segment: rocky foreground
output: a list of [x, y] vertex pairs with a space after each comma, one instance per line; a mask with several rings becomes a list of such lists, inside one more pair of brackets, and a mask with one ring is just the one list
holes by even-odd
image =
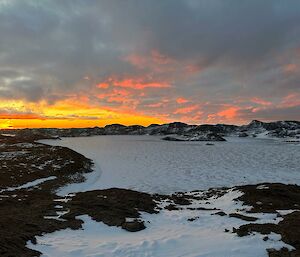
[[[19, 138], [2, 136], [0, 140], [0, 238], [0, 256], [38, 256], [42, 254], [26, 247], [28, 240], [36, 244], [36, 237], [48, 233], [67, 228], [76, 229], [82, 228], [83, 221], [77, 216], [88, 214], [95, 221], [102, 222], [110, 226], [118, 226], [130, 232], [137, 232], [147, 228], [147, 223], [142, 219], [141, 211], [155, 215], [163, 209], [172, 212], [179, 212], [183, 210], [193, 210], [195, 215], [188, 219], [189, 223], [201, 218], [201, 213], [208, 212], [212, 215], [218, 215], [231, 219], [240, 219], [246, 222], [240, 227], [228, 227], [223, 233], [233, 233], [238, 236], [243, 237], [255, 232], [265, 235], [263, 240], [268, 240], [271, 232], [280, 234], [284, 243], [293, 247], [279, 249], [266, 249], [270, 257], [284, 256], [300, 256], [300, 187], [295, 185], [275, 184], [266, 183], [228, 188], [211, 189], [206, 191], [197, 191], [167, 195], [150, 194], [124, 189], [113, 188], [111, 189], [82, 192], [61, 197], [56, 194], [57, 189], [65, 184], [83, 182], [84, 174], [92, 171], [92, 162], [83, 156], [67, 148], [50, 146], [34, 142], [36, 137]], [[242, 204], [243, 207], [228, 211], [221, 208], [213, 207], [213, 201], [233, 192], [239, 192], [238, 196], [233, 200]], [[275, 213], [274, 222], [262, 223], [259, 218], [262, 213]]]

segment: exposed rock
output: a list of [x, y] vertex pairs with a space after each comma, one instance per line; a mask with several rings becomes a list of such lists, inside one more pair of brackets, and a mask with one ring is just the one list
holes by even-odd
[[167, 137], [163, 137], [162, 140], [169, 141], [189, 141], [184, 138], [171, 136], [165, 136]]
[[213, 215], [226, 216], [227, 214], [225, 212], [221, 211], [220, 211], [212, 214]]
[[170, 204], [166, 206], [165, 205], [165, 209], [171, 211], [176, 210], [180, 210], [181, 208], [174, 204]]
[[[300, 138], [300, 121], [281, 121], [265, 123], [265, 122], [255, 120], [247, 125], [238, 126], [232, 125], [220, 124], [212, 125], [208, 124], [198, 125], [190, 125], [180, 122], [175, 122], [161, 125], [157, 124], [152, 124], [148, 127], [144, 127], [139, 125], [126, 126], [119, 124], [114, 124], [108, 125], [103, 128], [98, 127], [90, 128], [82, 128], [60, 129], [53, 128], [49, 129], [33, 129], [11, 130], [2, 130], [4, 134], [9, 133], [14, 135], [23, 139], [27, 137], [45, 139], [51, 138], [68, 137], [83, 136], [106, 135], [170, 135], [185, 136], [189, 138], [198, 137], [201, 142], [201, 135], [208, 135], [207, 138], [211, 133], [211, 137], [221, 137], [233, 135], [244, 137], [247, 135], [251, 135], [254, 137], [262, 133], [271, 137], [279, 137], [286, 138], [284, 137]], [[210, 139], [213, 141], [220, 141], [217, 139]]]
[[259, 219], [254, 217], [248, 216], [243, 215], [241, 214], [235, 213], [231, 213], [230, 212], [229, 217], [232, 217], [240, 219], [247, 221], [256, 221]]
[[300, 187], [296, 185], [287, 185], [279, 183], [262, 183], [264, 184], [253, 185], [249, 185], [236, 187], [244, 193], [238, 200], [242, 201], [246, 205], [252, 206], [251, 212], [277, 213], [277, 210], [286, 210], [290, 209], [292, 210], [296, 209], [300, 210]]
[[272, 248], [267, 250], [269, 257], [297, 257], [300, 256], [295, 254], [297, 253], [290, 252], [287, 248], [283, 247], [282, 249], [278, 250]]
[[100, 221], [110, 226], [124, 226], [123, 224], [127, 223], [126, 228], [136, 225], [126, 222], [126, 218], [132, 218], [136, 219], [140, 217], [140, 211], [152, 214], [159, 212], [156, 210], [157, 204], [153, 200], [152, 196], [149, 194], [139, 192], [125, 189], [112, 188], [112, 189], [90, 191], [77, 193], [68, 204], [69, 212], [62, 217], [66, 219], [75, 219], [77, 216], [87, 214], [95, 220]]
[[237, 187], [245, 194], [237, 199], [241, 201], [246, 205], [252, 206], [251, 212], [262, 213], [260, 212], [273, 213], [278, 213], [277, 210], [295, 210], [293, 212], [283, 216], [283, 220], [278, 223], [278, 225], [274, 224], [260, 224], [252, 223], [244, 225], [233, 231], [240, 236], [244, 236], [248, 235], [252, 232], [258, 232], [262, 234], [267, 235], [272, 232], [282, 235], [282, 241], [292, 246], [296, 249], [290, 252], [286, 249], [276, 250], [273, 249], [268, 252], [270, 257], [279, 256], [300, 256], [300, 187], [295, 185], [288, 185], [277, 183], [263, 183], [265, 184], [251, 185]]
[[191, 222], [196, 220], [200, 218], [199, 216], [195, 216], [197, 217], [190, 218], [187, 220]]
[[136, 220], [131, 222], [126, 222], [122, 224], [122, 228], [130, 232], [137, 232], [146, 228], [143, 221], [140, 221]]
[[211, 133], [207, 133], [209, 134], [198, 134], [192, 135], [174, 136], [167, 136], [161, 139], [168, 141], [226, 141], [225, 139], [217, 134]]

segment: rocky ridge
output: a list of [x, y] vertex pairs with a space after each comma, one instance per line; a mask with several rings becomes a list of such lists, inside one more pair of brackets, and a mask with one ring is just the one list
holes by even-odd
[[161, 125], [157, 124], [151, 124], [150, 126], [146, 127], [138, 125], [126, 126], [119, 124], [108, 125], [104, 127], [84, 128], [59, 129], [55, 128], [28, 129], [14, 130], [2, 130], [2, 134], [11, 134], [23, 139], [30, 138], [44, 138], [75, 137], [84, 136], [107, 135], [146, 135], [169, 136], [164, 140], [185, 141], [225, 141], [224, 137], [227, 136], [250, 137], [262, 137], [285, 138], [293, 140], [297, 140], [300, 139], [300, 121], [287, 121], [265, 122], [254, 120], [246, 125], [239, 126], [222, 124], [211, 125], [207, 124], [199, 125], [190, 125], [180, 122], [175, 122]]

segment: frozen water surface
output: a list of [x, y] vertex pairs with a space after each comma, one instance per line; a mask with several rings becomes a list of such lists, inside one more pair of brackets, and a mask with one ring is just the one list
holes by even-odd
[[263, 182], [278, 182], [300, 184], [300, 145], [284, 143], [279, 140], [229, 137], [227, 142], [216, 142], [211, 146], [203, 142], [174, 142], [164, 141], [156, 136], [96, 136], [90, 137], [64, 138], [60, 140], [43, 140], [44, 143], [68, 147], [95, 161], [95, 171], [87, 176], [87, 181], [81, 184], [71, 185], [61, 190], [61, 195], [75, 191], [81, 191], [114, 187], [126, 188], [153, 193], [171, 193], [177, 191], [186, 191], [216, 187], [230, 186]]
[[[288, 144], [275, 140], [262, 139], [228, 138], [228, 142], [216, 142], [210, 147], [204, 142], [167, 142], [153, 136], [98, 136], [79, 138], [64, 138], [60, 141], [44, 140], [44, 143], [68, 147], [94, 160], [95, 164], [95, 171], [87, 175], [87, 182], [67, 186], [58, 193], [65, 194], [72, 192], [115, 187], [129, 188], [141, 191], [164, 193], [171, 193], [175, 191], [190, 191], [194, 189], [206, 189], [211, 187], [228, 186], [243, 184], [263, 182], [279, 182], [300, 184], [300, 150], [299, 145]], [[45, 257], [55, 257], [59, 256], [72, 257], [91, 256], [95, 257], [106, 256], [139, 256], [147, 257], [164, 256], [180, 257], [184, 256], [195, 257], [267, 257], [267, 248], [272, 248], [291, 247], [282, 243], [280, 235], [276, 234], [267, 235], [271, 240], [263, 241], [264, 235], [256, 234], [241, 238], [233, 233], [225, 233], [224, 230], [239, 226], [248, 222], [227, 216], [211, 215], [213, 211], [197, 211], [185, 209], [177, 211], [169, 211], [164, 209], [158, 214], [147, 214], [143, 213], [142, 217], [146, 222], [147, 229], [136, 233], [131, 233], [116, 227], [109, 227], [100, 222], [95, 222], [85, 215], [81, 217], [84, 221], [83, 230], [64, 230], [45, 235], [37, 238], [37, 245], [33, 245], [28, 241], [28, 247], [41, 251]], [[241, 203], [232, 201], [242, 193], [235, 191], [229, 190], [227, 194], [217, 199], [210, 199], [209, 208], [215, 207], [228, 213], [238, 212], [242, 207]], [[282, 219], [273, 214], [252, 214], [259, 218], [258, 223], [277, 223]], [[205, 207], [206, 201], [196, 200], [193, 207]], [[194, 221], [187, 221], [194, 217]]]

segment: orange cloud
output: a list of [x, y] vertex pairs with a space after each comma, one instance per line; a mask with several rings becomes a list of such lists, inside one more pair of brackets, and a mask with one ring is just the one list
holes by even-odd
[[283, 107], [292, 107], [300, 105], [300, 94], [298, 93], [292, 93], [284, 97], [280, 104]]
[[123, 103], [130, 102], [131, 100], [125, 97], [121, 96], [112, 96], [108, 98], [107, 101], [110, 102], [114, 102]]
[[188, 100], [182, 97], [180, 97], [176, 99], [176, 102], [179, 104], [183, 104], [189, 102]]
[[146, 105], [146, 107], [153, 108], [158, 108], [163, 106], [163, 103], [159, 102], [161, 103], [157, 103]]
[[190, 114], [181, 116], [180, 119], [183, 123], [184, 122], [192, 124], [199, 124], [203, 117], [203, 114], [205, 114], [201, 111], [197, 111], [194, 113]]
[[179, 61], [166, 55], [155, 49], [154, 49], [149, 53], [144, 54], [136, 53], [132, 53], [126, 56], [121, 58], [124, 61], [130, 64], [136, 68], [145, 71], [151, 76], [159, 74], [173, 79], [176, 77], [181, 80], [184, 78], [187, 78], [202, 71], [205, 68], [196, 63], [192, 60]]
[[124, 58], [123, 59], [131, 64], [136, 67], [140, 68], [144, 68], [147, 64], [147, 59], [145, 57], [135, 54], [131, 54], [129, 55]]
[[21, 119], [26, 120], [35, 119], [39, 119], [41, 120], [46, 118], [39, 116], [41, 115], [35, 114], [27, 113], [29, 114], [23, 113], [25, 114], [21, 113], [0, 113], [0, 120], [7, 119], [17, 119], [17, 120]]
[[198, 109], [200, 107], [197, 105], [192, 105], [187, 107], [181, 108], [176, 109], [173, 113], [176, 114], [185, 114], [190, 113]]
[[198, 73], [204, 69], [200, 66], [195, 64], [190, 64], [186, 66], [185, 69], [186, 70], [188, 74], [193, 74]]
[[109, 85], [108, 83], [99, 83], [97, 86], [98, 88], [102, 89], [106, 89], [110, 86]]
[[231, 107], [227, 109], [221, 111], [216, 114], [218, 116], [223, 117], [227, 119], [232, 119], [236, 117], [237, 115], [237, 111], [240, 109], [237, 107]]
[[130, 95], [130, 92], [124, 89], [114, 89], [113, 92], [115, 94], [123, 96], [127, 96]]
[[163, 65], [170, 64], [175, 62], [175, 60], [161, 53], [157, 50], [152, 50], [151, 53], [152, 60], [157, 64]]
[[150, 54], [146, 55], [136, 54], [138, 53], [129, 54], [122, 59], [129, 63], [138, 68], [141, 69], [149, 68], [153, 70], [158, 71], [161, 69], [165, 69], [169, 70], [171, 68], [170, 66], [171, 64], [175, 64], [176, 62], [175, 60], [161, 53], [157, 50], [153, 49]]
[[260, 98], [256, 97], [255, 97], [251, 99], [251, 102], [265, 106], [269, 106], [272, 105], [272, 102], [266, 101]]
[[294, 73], [298, 71], [298, 66], [295, 64], [288, 64], [284, 66], [283, 69], [286, 73]]
[[139, 90], [147, 88], [166, 88], [170, 87], [170, 85], [165, 83], [159, 82], [143, 82], [142, 80], [138, 79], [137, 80], [133, 79], [123, 79], [125, 80], [114, 81], [113, 84], [115, 86], [134, 89]]
[[97, 96], [99, 99], [103, 99], [108, 97], [112, 97], [123, 96], [121, 97], [129, 96], [131, 93], [128, 91], [124, 89], [113, 89], [113, 90], [109, 92], [105, 92], [103, 93], [97, 94]]

